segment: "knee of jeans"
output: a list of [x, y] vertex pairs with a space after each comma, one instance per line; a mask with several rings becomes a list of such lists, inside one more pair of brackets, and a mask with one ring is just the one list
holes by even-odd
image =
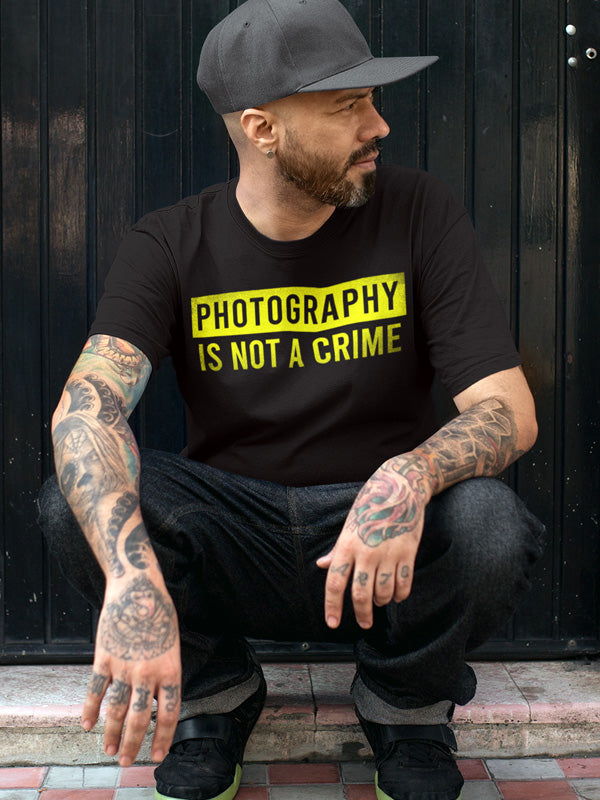
[[530, 565], [540, 554], [539, 540], [543, 527], [528, 511], [518, 496], [507, 486], [499, 480], [488, 478], [477, 478], [460, 483], [440, 495], [442, 501], [437, 511], [443, 514], [444, 520], [449, 529], [455, 556], [463, 568], [462, 572], [468, 580], [480, 585], [493, 586], [511, 574], [518, 580], [522, 580]]
[[45, 536], [51, 545], [65, 536], [68, 530], [72, 528], [74, 517], [58, 485], [57, 477], [53, 475], [43, 485], [39, 493], [37, 502], [38, 508], [38, 516], [37, 521]]

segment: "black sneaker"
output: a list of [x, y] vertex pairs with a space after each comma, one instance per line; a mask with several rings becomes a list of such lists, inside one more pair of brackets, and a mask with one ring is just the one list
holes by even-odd
[[451, 751], [457, 751], [456, 740], [453, 733], [446, 724], [417, 726], [413, 725], [382, 725], [365, 720], [357, 713], [359, 721], [375, 755], [376, 767], [375, 784], [377, 800], [460, 800], [462, 787], [464, 783]]
[[243, 755], [246, 743], [264, 705], [266, 694], [266, 684], [261, 675], [261, 685], [255, 693], [237, 708], [226, 714], [199, 715], [179, 722], [169, 753], [155, 771], [156, 786], [155, 795], [156, 800], [233, 800], [240, 785]]

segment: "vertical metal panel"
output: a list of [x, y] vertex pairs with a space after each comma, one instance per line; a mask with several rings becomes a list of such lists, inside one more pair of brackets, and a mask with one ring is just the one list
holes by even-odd
[[[182, 170], [183, 160], [184, 125], [188, 115], [188, 93], [183, 90], [187, 84], [183, 79], [183, 39], [190, 34], [182, 25], [182, 0], [145, 0], [139, 11], [137, 35], [141, 37], [141, 61], [138, 67], [142, 71], [138, 140], [141, 145], [141, 152], [137, 152], [142, 213], [177, 202], [183, 194], [184, 179]], [[155, 375], [149, 386], [137, 413], [141, 424], [136, 429], [141, 446], [170, 450], [181, 450], [184, 445], [184, 422], [182, 404], [177, 392], [175, 376], [168, 361]]]
[[[87, 112], [91, 73], [88, 69], [88, 33], [90, 21], [85, 5], [75, 0], [66, 0], [61, 4], [49, 3], [47, 8], [48, 66], [47, 74], [48, 154], [48, 243], [48, 282], [46, 302], [49, 314], [49, 328], [47, 344], [47, 369], [50, 377], [53, 405], [85, 339], [88, 323], [88, 282], [95, 269], [95, 248], [88, 246], [88, 213], [89, 189], [96, 187], [88, 172], [88, 158], [94, 137], [94, 130]], [[53, 641], [87, 641], [90, 631], [87, 608], [52, 562], [50, 568], [50, 589], [62, 602], [49, 602], [51, 636]]]
[[[565, 290], [565, 330], [563, 359], [564, 415], [564, 456], [561, 485], [563, 504], [563, 555], [560, 577], [560, 635], [572, 637], [574, 647], [580, 646], [580, 640], [597, 636], [598, 626], [597, 604], [600, 560], [600, 539], [598, 535], [600, 504], [600, 341], [597, 322], [600, 305], [600, 205], [598, 198], [600, 171], [598, 144], [600, 140], [600, 106], [598, 89], [600, 80], [600, 57], [590, 59], [587, 53], [588, 47], [600, 52], [600, 7], [596, 0], [584, 0], [569, 4], [566, 22], [576, 27], [575, 36], [568, 37], [565, 57], [577, 58], [577, 68], [567, 70], [567, 218]], [[577, 556], [580, 552], [586, 555], [581, 561]]]
[[40, 221], [40, 63], [39, 18], [36, 0], [25, 0], [21, 3], [3, 4], [1, 10], [2, 184], [2, 392], [3, 560], [4, 640], [44, 641], [44, 623], [40, 613], [43, 587], [43, 556], [41, 540], [34, 521], [34, 502], [40, 477], [41, 432], [42, 420], [39, 367], [41, 358], [39, 225]]
[[[593, 330], [598, 302], [597, 149], [598, 133], [597, 75], [600, 61], [585, 61], [585, 48], [596, 43], [599, 35], [597, 0], [568, 4], [570, 19], [581, 34], [564, 45], [565, 3], [561, 0], [405, 0], [343, 0], [378, 55], [434, 53], [441, 61], [423, 74], [382, 90], [379, 103], [393, 131], [384, 144], [383, 161], [429, 168], [449, 183], [473, 215], [487, 263], [511, 321], [537, 401], [540, 430], [538, 444], [508, 476], [549, 528], [550, 546], [534, 578], [534, 591], [509, 628], [487, 646], [487, 654], [580, 652], [598, 646], [598, 373], [599, 339]], [[66, 377], [82, 345], [108, 268], [126, 228], [143, 213], [227, 178], [237, 164], [222, 123], [194, 82], [198, 56], [206, 34], [240, 0], [63, 0], [5, 0], [1, 4], [0, 100], [2, 113], [2, 252], [1, 293], [2, 491], [0, 499], [4, 609], [1, 649], [4, 658], [90, 654], [94, 616], [47, 559], [35, 523], [34, 499], [41, 479], [52, 468], [48, 422]], [[171, 367], [167, 365], [154, 377], [134, 421], [141, 444], [175, 450], [183, 445], [183, 415]], [[583, 59], [564, 85], [565, 58], [572, 53]], [[568, 159], [562, 164], [566, 130]], [[566, 96], [568, 114], [564, 128], [563, 103]], [[566, 234], [563, 196], [567, 197]]]
[[[519, 117], [520, 121], [519, 152], [519, 316], [518, 327], [519, 343], [527, 374], [534, 388], [540, 433], [534, 449], [518, 465], [519, 486], [537, 515], [557, 534], [560, 527], [555, 494], [555, 433], [557, 423], [557, 334], [560, 330], [556, 312], [560, 296], [562, 207], [557, 203], [561, 193], [560, 158], [562, 143], [559, 125], [560, 117], [557, 47], [561, 20], [561, 4], [555, 0], [521, 0], [521, 12]], [[535, 574], [536, 602], [522, 609], [517, 626], [518, 635], [536, 638], [554, 637], [555, 596], [560, 537], [555, 536], [550, 543], [542, 564]]]
[[428, 17], [429, 21], [426, 50], [433, 55], [438, 55], [440, 60], [428, 70], [421, 80], [427, 80], [428, 91], [427, 100], [427, 168], [449, 184], [460, 199], [467, 204], [471, 205], [471, 193], [467, 178], [467, 160], [471, 154], [467, 146], [465, 124], [466, 109], [472, 102], [469, 77], [471, 73], [465, 73], [465, 61], [467, 57], [467, 41], [465, 21], [467, 10], [464, 0], [430, 0]]

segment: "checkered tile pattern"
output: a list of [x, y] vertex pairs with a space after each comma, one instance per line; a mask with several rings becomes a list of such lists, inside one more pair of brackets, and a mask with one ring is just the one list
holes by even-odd
[[[518, 759], [459, 760], [459, 765], [466, 781], [461, 800], [600, 800], [600, 758], [570, 758], [566, 759], [530, 758]], [[132, 800], [153, 800], [153, 767], [63, 767], [0, 768], [0, 800]], [[373, 785], [373, 764], [349, 762], [338, 764], [248, 764], [244, 769], [242, 786], [235, 800], [375, 800]]]

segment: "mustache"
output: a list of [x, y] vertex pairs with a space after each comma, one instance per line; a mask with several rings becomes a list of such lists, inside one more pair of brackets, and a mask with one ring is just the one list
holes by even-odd
[[380, 155], [382, 148], [380, 144], [380, 139], [375, 138], [364, 145], [361, 149], [354, 152], [347, 161], [347, 168], [351, 167], [354, 164], [370, 158], [376, 158]]

